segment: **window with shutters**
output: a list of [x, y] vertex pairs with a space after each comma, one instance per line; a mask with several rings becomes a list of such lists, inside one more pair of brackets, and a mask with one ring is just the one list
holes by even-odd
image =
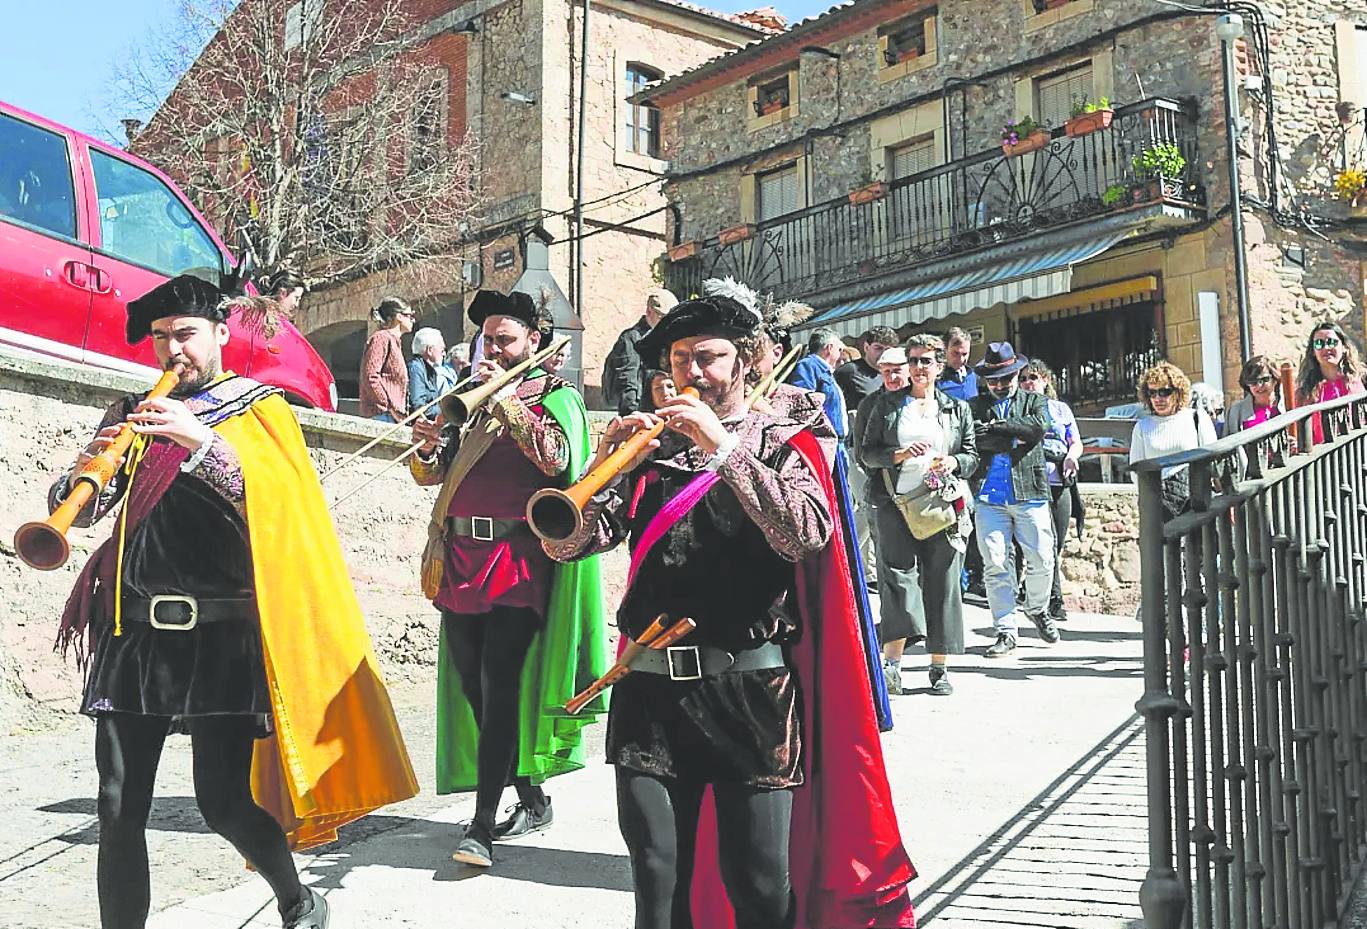
[[891, 180], [903, 178], [928, 170], [936, 166], [935, 146], [933, 134], [901, 145], [887, 149], [888, 165], [888, 175]]
[[758, 220], [762, 222], [800, 209], [800, 198], [799, 173], [795, 164], [791, 164], [784, 167], [759, 174], [756, 178], [756, 212]]
[[1092, 99], [1094, 94], [1092, 64], [1088, 63], [1035, 79], [1035, 118], [1038, 123], [1049, 128], [1062, 127], [1071, 116], [1071, 108], [1074, 97]]
[[663, 73], [638, 63], [628, 63], [626, 67], [626, 85], [628, 101], [625, 105], [624, 142], [626, 151], [654, 158], [659, 157], [659, 110], [654, 106], [630, 103], [629, 99], [652, 83], [663, 78]]

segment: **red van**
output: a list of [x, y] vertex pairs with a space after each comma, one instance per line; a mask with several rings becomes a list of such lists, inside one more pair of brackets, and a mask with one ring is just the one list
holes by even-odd
[[[101, 367], [156, 376], [157, 367], [150, 339], [129, 347], [124, 336], [126, 303], [173, 276], [187, 272], [217, 282], [237, 265], [235, 259], [211, 227], [168, 178], [141, 159], [0, 101], [0, 343]], [[301, 334], [288, 323], [270, 340], [229, 320], [232, 337], [223, 353], [226, 368], [283, 389], [292, 401], [331, 411], [336, 409], [337, 389], [327, 365]]]

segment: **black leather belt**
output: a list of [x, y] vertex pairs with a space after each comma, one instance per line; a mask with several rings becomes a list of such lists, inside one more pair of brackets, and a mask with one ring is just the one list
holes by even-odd
[[468, 517], [454, 516], [449, 518], [450, 529], [453, 534], [481, 541], [494, 541], [529, 532], [526, 520], [504, 519], [476, 516]]
[[632, 670], [666, 676], [677, 681], [689, 681], [725, 673], [787, 667], [782, 647], [771, 642], [755, 648], [735, 653], [711, 646], [674, 646], [664, 649], [644, 649], [631, 664]]
[[240, 621], [255, 615], [255, 598], [200, 598], [184, 595], [158, 595], [149, 599], [137, 598], [123, 598], [121, 617], [125, 621], [150, 623], [154, 628], [175, 631], [188, 631], [200, 624], [224, 621]]

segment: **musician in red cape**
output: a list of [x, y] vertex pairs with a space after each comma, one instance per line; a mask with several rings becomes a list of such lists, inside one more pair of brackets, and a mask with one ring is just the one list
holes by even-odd
[[619, 822], [632, 861], [637, 929], [843, 929], [914, 926], [907, 884], [915, 874], [898, 835], [858, 633], [829, 465], [834, 436], [817, 408], [802, 415], [746, 405], [746, 376], [759, 355], [761, 318], [747, 290], [723, 291], [678, 304], [640, 344], [644, 359], [665, 359], [676, 385], [696, 387], [699, 397], [679, 395], [655, 411], [612, 420], [604, 435], [599, 462], [633, 435], [663, 419], [667, 430], [585, 507], [584, 529], [562, 543], [544, 543], [557, 560], [581, 558], [629, 540], [634, 557], [617, 624], [624, 636], [638, 637], [663, 612], [671, 622], [689, 616], [698, 627], [677, 649], [644, 651], [612, 693], [607, 742], [608, 761], [616, 767]]

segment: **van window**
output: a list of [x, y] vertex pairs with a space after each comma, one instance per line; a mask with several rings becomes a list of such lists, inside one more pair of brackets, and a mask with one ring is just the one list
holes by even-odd
[[72, 239], [76, 237], [73, 182], [66, 142], [62, 136], [19, 120], [6, 114], [0, 114], [0, 215], [31, 227]]
[[193, 215], [159, 178], [147, 171], [92, 148], [91, 159], [95, 182], [102, 235], [101, 250], [111, 256], [137, 264], [169, 276], [190, 272], [223, 274], [222, 256], [215, 244]]

